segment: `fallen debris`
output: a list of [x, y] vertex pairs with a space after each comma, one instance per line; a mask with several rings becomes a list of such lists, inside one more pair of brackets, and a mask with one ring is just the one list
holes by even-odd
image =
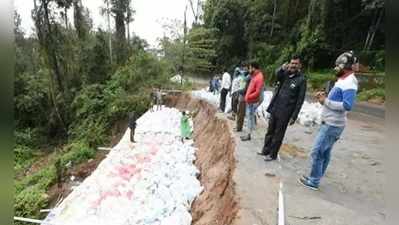
[[268, 172], [267, 173], [266, 171], [265, 176], [270, 177], [275, 177], [276, 175], [276, 174]]
[[113, 148], [105, 147], [99, 147], [96, 149], [104, 151], [111, 151], [112, 149]]
[[41, 224], [43, 221], [35, 219], [26, 218], [20, 217], [14, 217], [14, 220], [19, 221], [32, 223]]
[[309, 216], [311, 217], [307, 216], [302, 217], [294, 216], [290, 216], [288, 217], [304, 220], [319, 220], [323, 218], [320, 216]]

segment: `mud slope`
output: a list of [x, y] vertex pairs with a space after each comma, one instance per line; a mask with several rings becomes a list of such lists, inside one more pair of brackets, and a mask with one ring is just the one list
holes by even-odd
[[195, 144], [198, 149], [197, 156], [196, 165], [201, 172], [200, 179], [201, 183], [204, 187], [204, 191], [194, 202], [192, 207], [193, 225], [227, 225], [232, 223], [237, 211], [237, 206], [234, 191], [233, 172], [235, 168], [235, 162], [234, 155], [235, 143], [229, 130], [227, 121], [217, 118], [216, 114], [216, 110], [213, 106], [202, 100], [194, 99], [186, 94], [178, 96], [168, 96], [166, 102], [169, 107], [175, 107], [181, 110], [189, 110], [192, 112], [197, 112], [194, 119], [194, 136]]

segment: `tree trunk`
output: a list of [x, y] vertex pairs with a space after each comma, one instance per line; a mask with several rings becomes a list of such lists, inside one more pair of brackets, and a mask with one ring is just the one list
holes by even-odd
[[[50, 66], [51, 66], [56, 78], [56, 80], [60, 90], [62, 98], [64, 98], [64, 90], [61, 79], [61, 73], [59, 68], [58, 61], [54, 47], [54, 43], [52, 34], [52, 30], [49, 17], [48, 4], [49, 2], [46, 0], [42, 0], [42, 4], [44, 11], [44, 18], [45, 22], [44, 26], [47, 26], [47, 34], [42, 33], [41, 24], [37, 24], [37, 29], [40, 30], [40, 35], [43, 39], [42, 45], [41, 47], [45, 50]], [[50, 94], [52, 103], [58, 119], [60, 122], [63, 129], [67, 134], [67, 129], [64, 121], [59, 111], [56, 100], [54, 86], [53, 81], [53, 77], [50, 72]], [[34, 1], [35, 9], [37, 10], [36, 0]], [[40, 16], [39, 14], [35, 16]], [[38, 13], [38, 11], [35, 12]]]
[[277, 0], [273, 0], [273, 6], [274, 4], [273, 10], [272, 23], [271, 25], [270, 38], [272, 38], [274, 29], [275, 18], [276, 14], [277, 6]]
[[367, 47], [366, 50], [370, 50], [373, 43], [376, 32], [377, 32], [381, 22], [383, 15], [383, 11], [384, 13], [383, 9], [380, 9], [379, 11], [379, 15], [376, 23], [373, 30]]
[[65, 26], [67, 30], [68, 28], [68, 17], [67, 13], [68, 11], [67, 7], [64, 7], [64, 14]]
[[182, 59], [181, 76], [181, 85], [183, 85], [184, 70], [185, 58], [186, 41], [187, 26], [186, 19], [187, 6], [185, 9], [184, 16], [184, 25], [183, 42], [183, 46]]
[[106, 1], [107, 7], [107, 17], [108, 33], [108, 39], [110, 59], [111, 64], [113, 63], [113, 59], [112, 44], [112, 34], [110, 22], [110, 15], [109, 0]]
[[45, 15], [45, 19], [48, 31], [47, 35], [46, 33], [47, 46], [44, 48], [48, 49], [49, 57], [51, 58], [53, 70], [61, 93], [64, 93], [64, 89], [61, 78], [61, 73], [59, 68], [58, 61], [54, 46], [53, 45], [55, 44], [53, 40], [52, 31], [50, 20], [49, 18], [48, 3], [47, 1], [43, 1], [44, 6], [43, 4]]

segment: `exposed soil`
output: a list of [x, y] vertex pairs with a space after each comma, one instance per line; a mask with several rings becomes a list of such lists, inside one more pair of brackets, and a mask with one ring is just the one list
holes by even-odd
[[[105, 151], [97, 151], [95, 157], [87, 161], [74, 166], [66, 171], [64, 178], [61, 184], [55, 184], [48, 190], [47, 194], [49, 198], [49, 207], [51, 208], [55, 206], [60, 200], [68, 196], [72, 191], [74, 186], [78, 185], [96, 169], [101, 162], [106, 156], [107, 152]], [[122, 137], [127, 127], [127, 120], [121, 120], [116, 122], [111, 130], [110, 147], [116, 145]], [[47, 163], [51, 163], [48, 160]], [[73, 176], [73, 180], [71, 179]]]
[[[71, 168], [66, 172], [61, 184], [55, 184], [48, 189], [47, 193], [49, 200], [49, 207], [51, 208], [55, 206], [59, 201], [59, 200], [64, 198], [68, 196], [72, 191], [74, 186], [76, 186], [92, 173], [106, 156], [106, 151], [97, 151], [95, 158], [89, 160], [81, 163]], [[73, 176], [73, 181], [72, 179]]]
[[193, 225], [221, 225], [232, 224], [237, 212], [238, 208], [235, 196], [233, 177], [233, 172], [235, 168], [235, 162], [234, 155], [235, 145], [233, 137], [228, 128], [228, 121], [216, 117], [216, 108], [203, 100], [193, 99], [188, 94], [183, 94], [180, 96], [169, 96], [166, 100], [166, 104], [171, 107], [175, 107], [181, 110], [188, 110], [195, 112], [194, 123], [194, 136], [195, 144], [198, 149], [197, 154], [197, 159], [195, 163], [201, 173], [199, 178], [205, 190], [200, 195], [194, 202], [192, 208]]
[[293, 158], [303, 158], [303, 159], [307, 157], [307, 155], [304, 149], [303, 149], [291, 144], [284, 144], [281, 146], [280, 153], [281, 155], [285, 157]]
[[384, 105], [385, 101], [382, 97], [375, 97], [370, 99], [366, 102], [373, 104], [380, 105]]

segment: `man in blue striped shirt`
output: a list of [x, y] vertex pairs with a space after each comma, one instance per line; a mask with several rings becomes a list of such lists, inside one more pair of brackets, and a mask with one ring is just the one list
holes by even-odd
[[316, 97], [323, 106], [322, 113], [322, 123], [314, 144], [311, 155], [312, 161], [311, 171], [309, 176], [302, 176], [299, 180], [300, 183], [309, 188], [314, 190], [318, 190], [320, 180], [324, 175], [330, 160], [331, 151], [334, 144], [340, 137], [344, 129], [347, 118], [346, 113], [351, 110], [354, 104], [358, 87], [358, 82], [355, 76], [352, 68], [357, 60], [352, 51], [341, 54], [337, 59], [335, 69], [338, 80], [327, 96], [325, 92], [320, 92], [316, 94]]

